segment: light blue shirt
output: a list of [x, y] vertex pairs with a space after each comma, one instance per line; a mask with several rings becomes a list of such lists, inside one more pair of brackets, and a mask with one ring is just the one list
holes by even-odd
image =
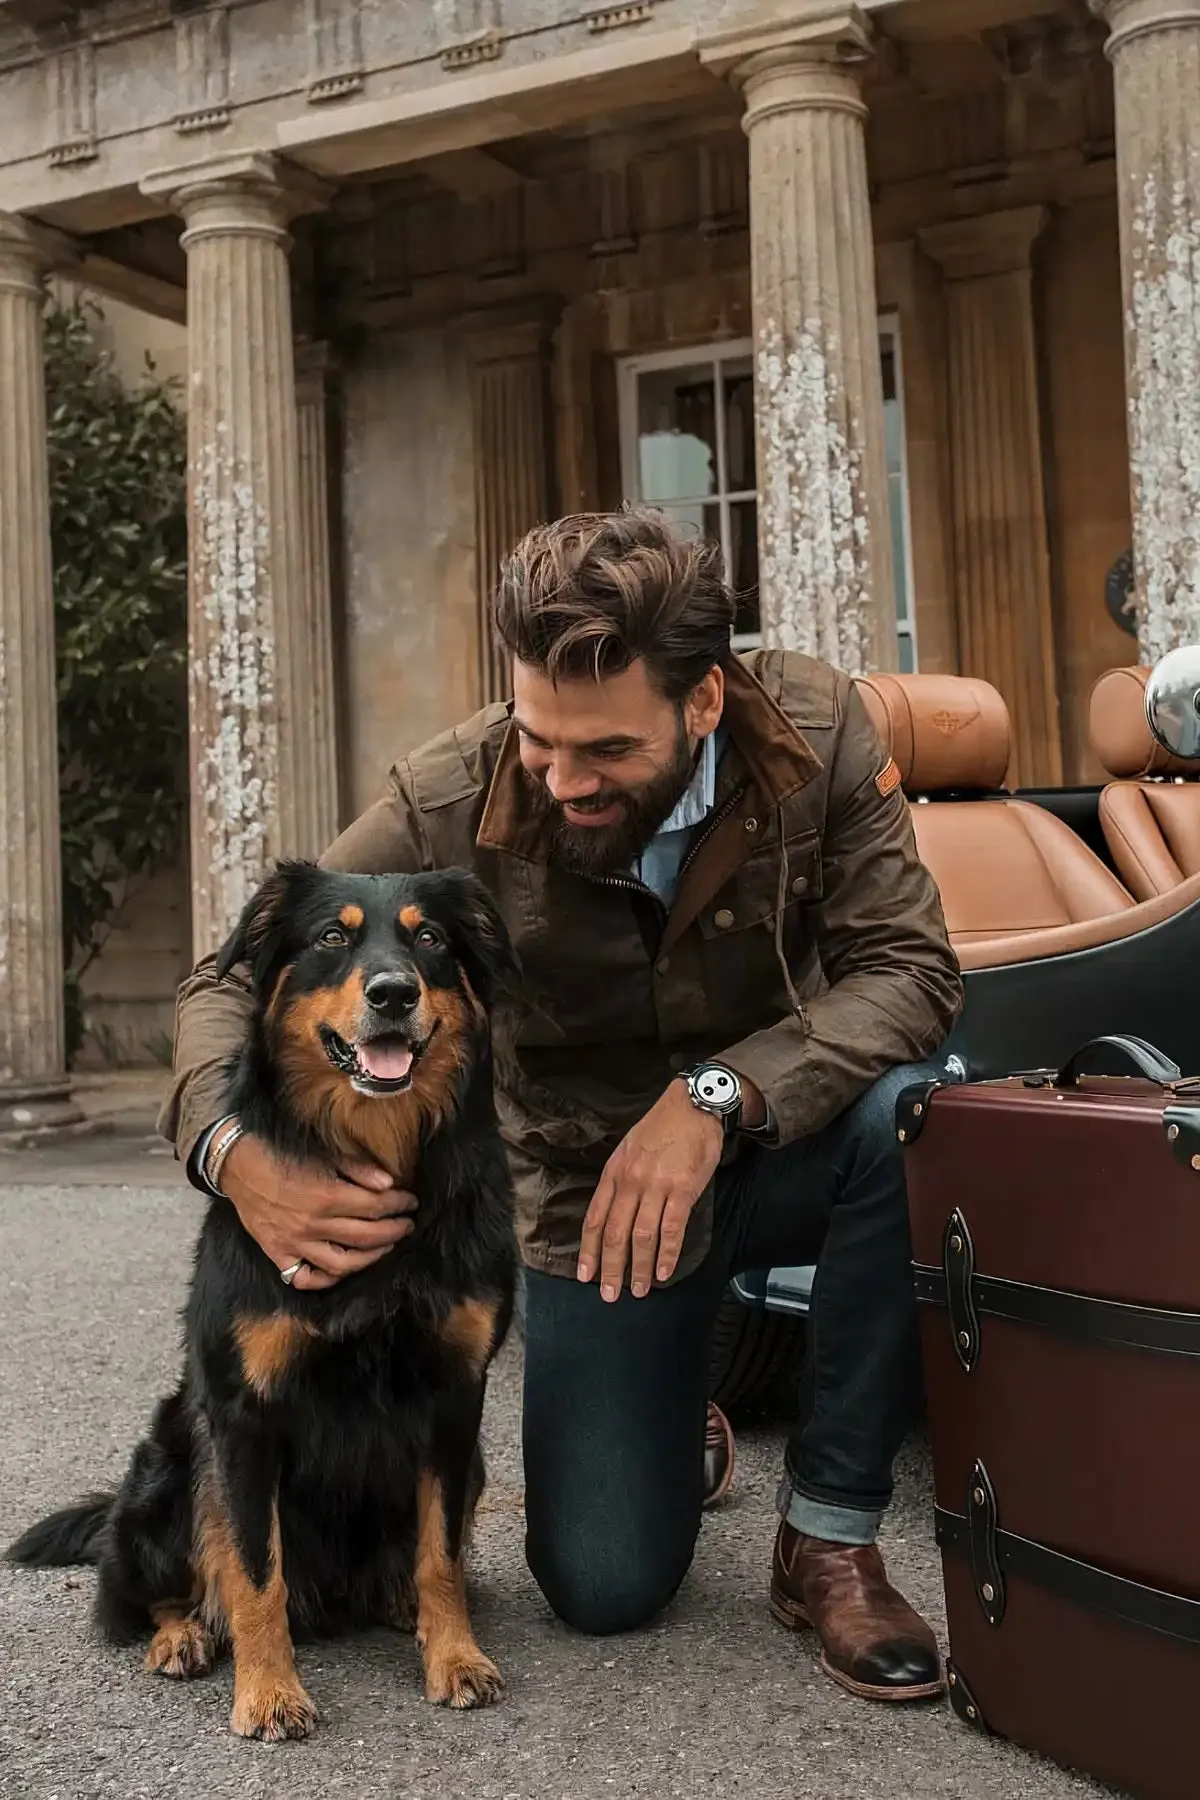
[[717, 766], [726, 733], [722, 724], [704, 739], [692, 780], [639, 859], [635, 861], [632, 873], [656, 894], [668, 908], [672, 903], [679, 870], [686, 854], [695, 828], [707, 818], [713, 809]]

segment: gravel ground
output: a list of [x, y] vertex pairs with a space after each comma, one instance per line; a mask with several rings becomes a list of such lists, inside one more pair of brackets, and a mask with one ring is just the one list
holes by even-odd
[[[740, 1434], [737, 1480], [729, 1501], [706, 1521], [692, 1574], [668, 1616], [646, 1632], [595, 1642], [570, 1634], [551, 1617], [523, 1564], [519, 1440], [520, 1344], [510, 1346], [493, 1382], [485, 1430], [492, 1482], [476, 1540], [473, 1611], [480, 1640], [506, 1672], [507, 1695], [492, 1711], [452, 1716], [423, 1704], [412, 1642], [382, 1632], [301, 1651], [301, 1672], [323, 1715], [310, 1741], [269, 1748], [229, 1736], [230, 1668], [186, 1686], [143, 1675], [139, 1653], [98, 1645], [89, 1630], [90, 1572], [0, 1570], [0, 1798], [10, 1800], [313, 1800], [344, 1794], [370, 1800], [590, 1800], [605, 1796], [800, 1795], [812, 1800], [1096, 1800], [1103, 1790], [1016, 1749], [974, 1737], [941, 1706], [890, 1709], [850, 1698], [817, 1673], [810, 1646], [772, 1625], [764, 1606], [781, 1438], [769, 1430]], [[131, 1444], [176, 1365], [176, 1327], [199, 1203], [158, 1149], [145, 1142], [0, 1157], [0, 1543], [41, 1511], [120, 1476]], [[927, 1467], [917, 1445], [907, 1453], [884, 1547], [892, 1573], [945, 1637], [940, 1588], [930, 1532]]]

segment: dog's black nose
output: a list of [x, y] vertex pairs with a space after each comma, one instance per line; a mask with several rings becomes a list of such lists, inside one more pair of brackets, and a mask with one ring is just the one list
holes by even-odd
[[415, 975], [396, 972], [375, 974], [365, 985], [364, 993], [367, 1004], [377, 1011], [398, 1014], [408, 1011], [417, 1004], [421, 992], [420, 985]]

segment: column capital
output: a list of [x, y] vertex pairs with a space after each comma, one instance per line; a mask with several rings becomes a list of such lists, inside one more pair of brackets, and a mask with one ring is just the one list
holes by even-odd
[[1147, 35], [1181, 28], [1200, 29], [1200, 0], [1089, 0], [1090, 10], [1110, 27], [1105, 49], [1110, 58], [1124, 46], [1134, 40]]
[[1029, 269], [1033, 245], [1048, 221], [1048, 209], [1040, 204], [948, 222], [919, 230], [917, 234], [921, 248], [940, 265], [947, 279], [958, 280], [992, 276]]
[[0, 212], [0, 284], [8, 291], [27, 289], [40, 290], [41, 276], [53, 270], [64, 270], [80, 261], [80, 253], [73, 241], [63, 233], [16, 214]]
[[186, 244], [200, 235], [229, 232], [285, 237], [287, 221], [301, 214], [322, 210], [329, 202], [332, 191], [326, 183], [267, 152], [251, 151], [225, 154], [151, 172], [138, 183], [141, 193], [183, 216], [187, 228], [182, 241]]
[[470, 364], [476, 366], [541, 355], [547, 351], [561, 316], [562, 302], [550, 297], [538, 300], [528, 300], [515, 307], [483, 309], [459, 315], [457, 322]]
[[873, 52], [871, 28], [861, 7], [855, 4], [830, 4], [824, 0], [819, 4], [798, 7], [780, 17], [745, 20], [704, 38], [699, 45], [699, 60], [717, 74], [731, 78], [739, 87], [762, 60], [799, 66], [853, 66], [868, 60]]

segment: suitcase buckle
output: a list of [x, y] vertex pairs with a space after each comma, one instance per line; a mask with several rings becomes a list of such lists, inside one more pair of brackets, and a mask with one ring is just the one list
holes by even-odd
[[989, 1624], [997, 1628], [1002, 1622], [1006, 1608], [1005, 1584], [999, 1561], [997, 1541], [998, 1510], [994, 1488], [982, 1460], [977, 1460], [968, 1483], [966, 1513], [970, 1560], [976, 1596], [982, 1611]]

